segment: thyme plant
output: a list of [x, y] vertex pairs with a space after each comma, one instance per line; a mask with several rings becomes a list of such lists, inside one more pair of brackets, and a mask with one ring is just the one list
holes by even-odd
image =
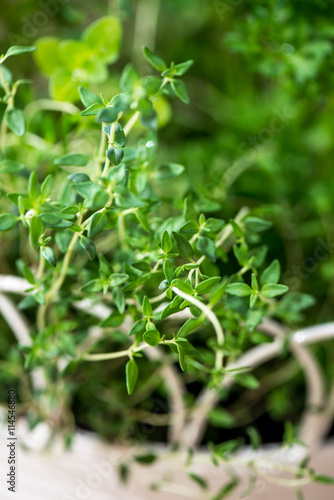
[[[29, 127], [16, 99], [19, 86], [30, 82], [26, 80], [14, 80], [5, 64], [9, 58], [34, 51], [36, 47], [12, 46], [0, 59], [0, 78], [5, 108], [1, 124], [1, 150], [0, 173], [1, 201], [0, 230], [7, 275], [19, 274], [24, 285], [24, 296], [16, 306], [30, 321], [31, 344], [21, 343], [12, 352], [6, 377], [11, 381], [24, 380], [21, 410], [32, 426], [43, 419], [70, 439], [78, 406], [88, 404], [84, 398], [108, 399], [122, 416], [111, 432], [105, 419], [100, 425], [101, 433], [115, 439], [141, 417], [133, 416], [133, 403], [141, 403], [157, 391], [170, 391], [171, 379], [163, 375], [162, 366], [171, 366], [182, 388], [180, 425], [172, 440], [182, 446], [184, 425], [199, 410], [190, 391], [186, 394], [186, 384], [195, 382], [204, 390], [219, 396], [223, 382], [227, 376], [248, 390], [260, 385], [247, 366], [232, 368], [234, 361], [250, 347], [268, 340], [259, 327], [264, 318], [283, 320], [299, 313], [310, 303], [308, 296], [300, 296], [300, 301], [289, 300], [288, 287], [280, 283], [280, 264], [278, 260], [266, 261], [267, 250], [261, 235], [271, 227], [271, 221], [259, 216], [259, 210], [245, 207], [230, 220], [223, 220], [220, 213], [210, 213], [190, 189], [183, 200], [169, 191], [185, 174], [185, 167], [170, 158], [160, 158], [158, 147], [159, 99], [180, 100], [185, 106], [189, 99], [183, 78], [193, 64], [192, 60], [169, 64], [144, 46], [143, 55], [153, 72], [143, 77], [131, 63], [124, 66], [117, 92], [99, 95], [91, 90], [89, 73], [75, 69], [78, 82], [86, 85], [76, 85], [77, 98], [70, 92], [69, 101], [82, 101], [81, 109], [65, 101], [66, 86], [54, 96], [63, 100], [36, 100], [34, 113], [56, 113], [54, 120], [69, 114], [60, 125], [65, 129], [63, 139], [38, 153], [38, 162], [25, 162], [22, 152], [45, 144], [46, 138], [42, 123], [38, 123], [28, 105]], [[109, 16], [87, 31], [83, 41], [93, 44], [87, 55], [92, 63], [90, 70], [113, 61], [105, 55], [108, 48], [97, 36], [106, 32], [100, 29], [111, 21]], [[234, 449], [244, 441], [238, 439], [210, 446], [213, 462], [228, 460]], [[287, 470], [298, 478], [291, 480], [296, 486], [315, 480], [332, 481], [317, 475], [303, 466]], [[207, 416], [214, 425], [228, 427], [232, 417], [223, 407], [207, 407]], [[42, 386], [34, 387], [33, 376], [28, 382], [25, 374], [41, 371], [45, 380]], [[62, 46], [77, 62], [81, 48], [73, 43]], [[238, 480], [234, 479], [213, 498], [223, 498], [237, 486]], [[90, 413], [77, 423], [93, 427], [99, 416]], [[207, 487], [204, 479], [191, 472], [190, 477], [202, 487]], [[260, 435], [250, 427], [249, 436], [254, 447]], [[292, 431], [286, 433], [286, 442], [296, 442]], [[173, 421], [167, 406], [165, 426]], [[129, 404], [124, 402], [126, 392], [130, 395]], [[11, 373], [11, 363], [20, 366]], [[150, 414], [151, 406], [141, 410]], [[57, 71], [57, 85], [62, 81]]]

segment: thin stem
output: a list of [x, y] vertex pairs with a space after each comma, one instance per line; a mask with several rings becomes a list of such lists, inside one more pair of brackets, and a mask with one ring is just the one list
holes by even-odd
[[126, 124], [123, 129], [125, 136], [127, 136], [135, 124], [140, 115], [140, 111], [136, 111], [129, 120]]
[[215, 330], [217, 339], [218, 349], [216, 353], [216, 358], [215, 367], [218, 371], [222, 368], [223, 356], [222, 349], [224, 342], [224, 333], [221, 325], [217, 317], [213, 311], [206, 305], [194, 297], [180, 290], [176, 287], [172, 287], [173, 292], [189, 302], [202, 311], [211, 322]]

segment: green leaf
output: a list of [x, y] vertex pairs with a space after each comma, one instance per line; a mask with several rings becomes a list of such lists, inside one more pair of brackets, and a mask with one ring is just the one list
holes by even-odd
[[266, 230], [270, 227], [271, 227], [272, 223], [269, 221], [264, 220], [257, 217], [250, 216], [245, 219], [245, 222], [246, 230], [257, 233], [262, 232]]
[[237, 478], [233, 478], [233, 479], [219, 490], [219, 492], [210, 500], [222, 500], [228, 497], [233, 490], [237, 487], [239, 483], [239, 479]]
[[212, 425], [216, 427], [225, 428], [232, 428], [235, 424], [235, 418], [227, 411], [222, 408], [217, 407], [210, 411], [209, 416], [209, 420]]
[[45, 227], [56, 229], [64, 229], [72, 226], [72, 222], [69, 221], [62, 218], [55, 214], [51, 213], [41, 213], [40, 217]]
[[115, 287], [125, 282], [129, 279], [129, 276], [127, 274], [121, 273], [114, 273], [110, 275], [109, 280], [109, 286], [111, 287]]
[[149, 345], [154, 347], [158, 345], [160, 341], [160, 334], [157, 329], [153, 329], [146, 331], [143, 336], [143, 340]]
[[144, 319], [142, 319], [135, 322], [130, 330], [129, 335], [129, 336], [133, 335], [142, 334], [145, 332], [145, 328], [147, 321]]
[[140, 121], [144, 126], [149, 128], [154, 131], [157, 129], [158, 120], [157, 119], [157, 114], [153, 107], [152, 103], [149, 99], [145, 98], [141, 98], [138, 102], [138, 110], [140, 111], [140, 115], [139, 119]]
[[186, 367], [185, 360], [185, 355], [183, 347], [179, 344], [177, 344], [177, 349], [179, 357], [179, 363], [182, 370], [183, 371], [185, 371]]
[[1, 60], [1, 64], [3, 62], [9, 57], [25, 53], [27, 53], [35, 51], [37, 47], [33, 46], [11, 46]]
[[160, 87], [162, 83], [162, 78], [155, 76], [149, 75], [151, 76], [143, 77], [141, 81], [142, 85], [146, 91], [149, 95], [155, 95], [160, 89]]
[[33, 248], [37, 248], [39, 244], [39, 240], [42, 234], [43, 234], [44, 228], [43, 224], [40, 218], [36, 216], [35, 216], [30, 219], [30, 237]]
[[145, 296], [143, 300], [142, 308], [143, 310], [143, 315], [148, 318], [151, 316], [152, 312], [152, 307], [147, 296]]
[[118, 122], [115, 129], [114, 140], [114, 142], [117, 146], [122, 147], [124, 147], [126, 142], [125, 134], [123, 129], [121, 125]]
[[219, 277], [212, 277], [202, 282], [196, 286], [195, 291], [196, 293], [203, 294], [209, 293], [219, 282], [221, 278]]
[[70, 154], [64, 155], [59, 157], [54, 160], [54, 164], [58, 166], [73, 166], [82, 167], [87, 165], [89, 161], [89, 157], [88, 156], [83, 154], [73, 153], [74, 154]]
[[92, 217], [89, 223], [87, 228], [87, 232], [88, 238], [91, 238], [99, 233], [104, 229], [108, 222], [108, 219], [105, 212], [97, 212], [92, 215]]
[[248, 373], [239, 373], [235, 375], [234, 374], [234, 378], [237, 383], [244, 387], [248, 389], [255, 389], [259, 387], [259, 383], [257, 379], [252, 375]]
[[262, 295], [267, 298], [272, 298], [281, 295], [285, 293], [289, 290], [288, 286], [272, 283], [266, 283], [261, 290], [261, 295]]
[[98, 96], [88, 89], [82, 86], [78, 86], [78, 90], [80, 97], [80, 98], [85, 107], [87, 108], [95, 104], [101, 105], [101, 100]]
[[257, 291], [259, 287], [258, 285], [258, 281], [256, 275], [253, 273], [251, 277], [251, 286], [254, 291]]
[[118, 116], [118, 111], [116, 110], [112, 107], [107, 107], [102, 109], [96, 114], [95, 121], [99, 123], [112, 123], [116, 121]]
[[279, 261], [276, 259], [264, 270], [260, 278], [260, 282], [262, 286], [269, 283], [278, 283], [280, 276], [280, 272], [281, 270]]
[[24, 169], [24, 165], [18, 162], [7, 159], [0, 161], [0, 174], [10, 174], [15, 173]]
[[192, 295], [193, 293], [193, 289], [191, 285], [181, 279], [176, 279], [172, 281], [171, 285], [174, 287], [176, 287], [185, 293], [189, 295]]
[[146, 47], [143, 47], [143, 53], [145, 57], [148, 61], [155, 69], [159, 71], [163, 71], [167, 69], [167, 66], [165, 62], [161, 58], [157, 56]]
[[98, 58], [101, 62], [109, 64], [114, 62], [117, 60], [119, 52], [122, 35], [122, 26], [120, 20], [113, 16], [104, 16], [91, 24], [83, 31], [82, 38], [93, 51], [96, 58]]
[[115, 165], [119, 165], [121, 162], [123, 158], [124, 154], [124, 150], [120, 148], [116, 147], [110, 147], [106, 152], [107, 157], [112, 164]]
[[50, 173], [45, 179], [42, 184], [41, 187], [41, 195], [43, 200], [44, 200], [48, 199], [51, 193], [52, 187], [52, 176]]
[[172, 241], [168, 232], [169, 231], [164, 231], [161, 242], [161, 247], [165, 254], [167, 254], [171, 251], [172, 247]]
[[11, 214], [7, 213], [5, 214], [1, 214], [0, 217], [0, 231], [5, 231], [10, 230], [14, 228], [19, 218]]
[[6, 111], [5, 116], [5, 118], [9, 128], [18, 136], [21, 137], [24, 135], [25, 131], [25, 119], [23, 111], [19, 109], [13, 107], [8, 111]]
[[87, 292], [98, 292], [102, 290], [105, 284], [105, 280], [101, 279], [95, 279], [90, 281], [81, 287], [80, 291]]
[[171, 82], [171, 87], [177, 97], [182, 101], [187, 104], [190, 102], [185, 84], [180, 80], [176, 80]]
[[91, 105], [84, 110], [80, 112], [80, 116], [93, 116], [97, 114], [100, 110], [104, 109], [104, 107], [102, 104], [98, 104], [96, 103]]
[[55, 254], [52, 248], [45, 246], [43, 247], [41, 247], [41, 253], [44, 258], [52, 267], [56, 267], [56, 259]]
[[87, 252], [89, 256], [90, 260], [94, 260], [94, 259], [96, 256], [96, 249], [94, 243], [88, 238], [84, 236], [80, 236], [79, 243], [82, 248], [87, 251]]
[[120, 82], [120, 89], [124, 92], [130, 92], [134, 90], [135, 86], [139, 83], [140, 77], [139, 73], [138, 72], [135, 68], [132, 63], [128, 63], [124, 68], [121, 75]]
[[119, 287], [113, 287], [112, 292], [113, 299], [116, 306], [121, 315], [122, 313], [123, 315], [125, 308], [126, 303], [125, 300], [125, 296], [122, 287], [118, 286]]
[[246, 431], [250, 439], [251, 445], [254, 450], [257, 450], [259, 447], [261, 443], [261, 436], [258, 431], [254, 427], [250, 426], [246, 428]]
[[35, 170], [31, 172], [31, 173], [28, 180], [28, 185], [27, 189], [30, 200], [34, 202], [39, 195], [40, 194], [38, 180], [36, 171]]
[[334, 477], [327, 476], [323, 475], [315, 475], [311, 477], [313, 478], [313, 480], [320, 483], [329, 484], [334, 484]]
[[186, 73], [193, 64], [194, 62], [193, 60], [189, 60], [182, 63], [176, 64], [173, 71], [174, 71], [174, 75], [179, 76], [181, 76]]
[[126, 385], [128, 394], [131, 395], [133, 391], [137, 381], [138, 377], [138, 367], [134, 359], [132, 359], [127, 362], [126, 367]]
[[158, 180], [163, 181], [180, 175], [184, 172], [185, 168], [184, 166], [176, 163], [164, 163], [159, 166], [155, 173], [155, 176]]
[[167, 281], [169, 282], [170, 284], [173, 278], [174, 271], [174, 267], [172, 263], [167, 259], [165, 259], [163, 265], [163, 271]]
[[208, 258], [211, 262], [215, 262], [216, 260], [216, 249], [214, 241], [207, 237], [202, 237], [202, 236], [197, 239], [197, 243], [196, 246], [199, 251]]
[[137, 455], [136, 455], [133, 457], [135, 461], [139, 463], [144, 465], [148, 465], [151, 464], [157, 460], [157, 455], [153, 453], [145, 453], [147, 454]]
[[40, 37], [36, 42], [37, 50], [34, 54], [34, 59], [39, 70], [44, 74], [49, 76], [53, 74], [56, 69], [62, 65], [62, 62], [59, 57], [58, 48], [60, 43], [60, 39], [53, 37]]
[[180, 255], [186, 259], [191, 260], [192, 256], [192, 247], [190, 243], [182, 236], [180, 234], [173, 231], [172, 233], [176, 242], [177, 248]]
[[228, 285], [227, 284], [226, 290], [229, 294], [241, 297], [245, 297], [250, 295], [252, 291], [252, 290], [247, 284], [243, 283], [232, 283]]
[[249, 310], [247, 314], [247, 318], [246, 323], [247, 329], [250, 333], [254, 331], [254, 330], [262, 320], [263, 316], [264, 316], [264, 312], [256, 310]]
[[26, 264], [21, 260], [20, 259], [17, 263], [18, 266], [24, 276], [30, 284], [35, 284], [35, 278], [32, 272]]
[[72, 186], [75, 192], [76, 191], [81, 197], [85, 198], [91, 202], [93, 201], [96, 194], [98, 192], [102, 191], [100, 187], [97, 183], [89, 181], [85, 182], [76, 183]]
[[190, 333], [203, 324], [204, 320], [200, 318], [189, 318], [182, 326], [178, 332], [177, 335], [178, 339], [179, 337], [184, 338]]

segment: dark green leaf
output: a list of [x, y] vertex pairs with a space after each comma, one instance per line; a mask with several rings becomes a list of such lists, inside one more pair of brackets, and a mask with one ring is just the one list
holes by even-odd
[[243, 283], [230, 283], [232, 284], [227, 285], [226, 290], [229, 294], [241, 297], [249, 296], [250, 295], [252, 291], [250, 287], [247, 284]]
[[187, 104], [190, 102], [185, 84], [180, 80], [176, 80], [171, 82], [171, 87], [173, 90], [176, 96], [182, 101]]
[[209, 420], [212, 425], [216, 427], [227, 428], [232, 428], [235, 424], [235, 418], [227, 411], [222, 408], [217, 407], [217, 408], [212, 409], [209, 414]]
[[9, 230], [14, 228], [19, 218], [11, 214], [7, 213], [5, 214], [1, 214], [0, 217], [0, 231], [4, 231]]
[[152, 329], [147, 331], [143, 334], [143, 340], [148, 344], [153, 347], [158, 345], [160, 341], [160, 334], [156, 329]]
[[138, 83], [140, 79], [140, 76], [138, 72], [134, 67], [133, 64], [129, 63], [124, 67], [120, 80], [120, 87], [123, 93], [124, 92], [129, 92], [133, 91], [135, 87]]
[[106, 107], [108, 108], [104, 108], [97, 113], [95, 119], [96, 122], [101, 123], [113, 123], [117, 118], [118, 117], [118, 113], [115, 109], [111, 107]]
[[193, 60], [189, 60], [182, 63], [176, 64], [174, 68], [174, 74], [177, 76], [181, 76], [186, 73], [193, 64], [194, 62]]
[[197, 243], [196, 245], [198, 250], [204, 255], [212, 262], [216, 262], [216, 249], [214, 241], [207, 237], [202, 237], [202, 236], [197, 239]]
[[31, 52], [35, 51], [37, 47], [33, 46], [11, 46], [7, 51], [5, 55], [2, 59], [1, 62], [4, 62], [8, 57]]
[[187, 474], [189, 475], [188, 476], [194, 481], [203, 489], [207, 489], [208, 487], [207, 481], [205, 479], [198, 475], [192, 472], [191, 472]]
[[163, 80], [159, 77], [153, 76], [147, 76], [141, 80], [141, 82], [144, 88], [149, 95], [154, 95], [159, 91], [162, 81]]
[[1, 161], [0, 162], [0, 173], [3, 174], [8, 174], [15, 173], [24, 169], [24, 165], [18, 162], [6, 159]]
[[18, 136], [20, 137], [24, 135], [25, 131], [25, 118], [23, 113], [22, 110], [15, 108], [11, 108], [10, 110], [5, 113], [5, 118], [9, 128]]
[[178, 251], [180, 255], [186, 259], [191, 260], [192, 254], [192, 248], [190, 243], [182, 236], [180, 234], [173, 231], [173, 235], [176, 242]]
[[56, 259], [55, 254], [52, 248], [45, 246], [46, 247], [41, 247], [41, 253], [44, 258], [52, 267], [56, 267]]
[[101, 232], [107, 224], [108, 223], [108, 219], [105, 212], [104, 211], [102, 212], [97, 212], [93, 214], [91, 218], [87, 228], [87, 232], [88, 238], [91, 238]]
[[125, 135], [124, 131], [122, 127], [118, 122], [115, 129], [114, 139], [114, 143], [118, 146], [120, 147], [124, 147], [125, 145], [126, 140], [125, 139]]
[[121, 162], [123, 158], [124, 154], [124, 150], [118, 147], [109, 147], [106, 153], [107, 157], [112, 164], [115, 165], [119, 165]]
[[185, 168], [185, 167], [179, 164], [173, 163], [165, 163], [161, 165], [160, 165], [157, 170], [155, 176], [158, 180], [163, 181], [182, 174], [184, 172]]
[[87, 252], [89, 256], [90, 260], [94, 260], [94, 259], [96, 256], [96, 249], [94, 243], [88, 238], [84, 236], [81, 236], [79, 240], [79, 242], [82, 248], [87, 251]]
[[41, 213], [40, 217], [45, 227], [57, 229], [64, 229], [72, 226], [72, 222], [69, 221], [62, 218], [55, 214], [51, 213]]
[[272, 283], [266, 283], [261, 290], [261, 295], [262, 295], [267, 298], [272, 298], [281, 295], [285, 293], [289, 290], [288, 286]]
[[153, 453], [145, 453], [147, 454], [137, 455], [136, 455], [133, 457], [135, 461], [141, 464], [146, 465], [147, 463], [147, 465], [151, 464], [157, 460], [157, 455], [156, 455]]
[[219, 282], [220, 281], [220, 277], [212, 277], [202, 282], [196, 286], [195, 291], [196, 293], [203, 294], [209, 293]]
[[177, 335], [178, 339], [179, 337], [183, 338], [187, 336], [190, 333], [203, 324], [204, 320], [199, 318], [189, 318], [182, 326], [178, 332]]
[[102, 290], [104, 286], [105, 282], [105, 280], [99, 279], [95, 279], [90, 281], [89, 282], [82, 286], [80, 290], [84, 292], [98, 292]]
[[167, 254], [171, 251], [172, 247], [172, 242], [169, 234], [168, 231], [164, 231], [161, 242], [161, 247], [165, 254]]
[[248, 231], [257, 233], [262, 232], [266, 230], [270, 227], [271, 227], [272, 223], [269, 221], [264, 220], [257, 217], [250, 216], [245, 219], [245, 224], [246, 228]]
[[248, 389], [255, 389], [259, 387], [259, 383], [257, 379], [252, 375], [248, 373], [239, 373], [235, 375], [234, 376], [234, 380], [242, 386]]
[[86, 108], [94, 104], [101, 104], [101, 100], [98, 96], [88, 89], [82, 86], [79, 86], [78, 89], [80, 97], [80, 98], [82, 102]]
[[260, 282], [262, 286], [269, 283], [278, 283], [280, 276], [280, 264], [278, 260], [274, 260], [263, 272], [260, 279]]
[[147, 296], [145, 296], [143, 300], [142, 308], [143, 310], [143, 315], [148, 318], [151, 316], [152, 312], [152, 307]]

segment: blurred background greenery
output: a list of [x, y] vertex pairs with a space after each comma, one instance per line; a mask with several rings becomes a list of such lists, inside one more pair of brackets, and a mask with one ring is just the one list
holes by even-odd
[[[195, 62], [185, 78], [190, 98], [188, 107], [176, 99], [170, 104], [162, 99], [159, 103], [159, 157], [185, 165], [186, 173], [174, 184], [163, 186], [162, 195], [167, 198], [177, 192], [181, 201], [186, 193], [192, 193], [204, 211], [226, 220], [234, 215], [241, 206], [248, 205], [273, 221], [273, 227], [263, 238], [269, 247], [268, 262], [275, 258], [281, 260], [284, 282], [294, 291], [301, 291], [315, 296], [315, 303], [305, 314], [304, 325], [333, 320], [334, 292], [334, 206], [333, 145], [334, 111], [333, 76], [334, 4], [323, 0], [156, 0], [70, 1], [3, 0], [0, 24], [0, 52], [5, 52], [10, 44], [31, 45], [42, 37], [57, 37], [61, 39], [80, 39], [84, 30], [90, 23], [107, 14], [114, 15], [122, 21], [123, 32], [119, 57], [109, 68], [109, 77], [103, 77], [103, 68], [88, 78], [86, 86], [109, 97], [118, 92], [118, 80], [124, 64], [132, 60], [144, 75], [147, 66], [140, 49], [144, 44], [167, 61], [181, 62], [192, 58]], [[9, 69], [18, 77], [31, 78], [34, 84], [29, 87], [20, 87], [18, 97], [22, 107], [32, 98], [48, 97], [50, 90], [57, 97], [53, 74], [50, 83], [38, 70], [38, 55], [33, 63], [30, 57], [22, 57], [8, 62]], [[288, 400], [285, 385], [270, 393], [266, 408], [273, 422], [289, 415], [293, 419], [303, 403]], [[103, 414], [92, 413], [85, 405], [86, 396], [93, 397], [94, 387], [88, 384], [76, 394], [78, 413], [84, 417], [83, 425], [110, 436], [110, 427]], [[51, 118], [46, 115], [42, 119], [31, 123], [47, 142], [65, 141], [74, 118], [59, 119], [55, 127], [50, 125]], [[333, 356], [329, 348], [318, 347], [318, 355], [330, 377]], [[107, 391], [105, 396], [109, 409], [117, 407], [123, 393], [110, 395]], [[91, 380], [96, 378], [103, 367], [91, 366]], [[300, 318], [297, 314], [288, 319], [294, 328]], [[66, 96], [78, 105], [76, 94], [69, 91]]]

